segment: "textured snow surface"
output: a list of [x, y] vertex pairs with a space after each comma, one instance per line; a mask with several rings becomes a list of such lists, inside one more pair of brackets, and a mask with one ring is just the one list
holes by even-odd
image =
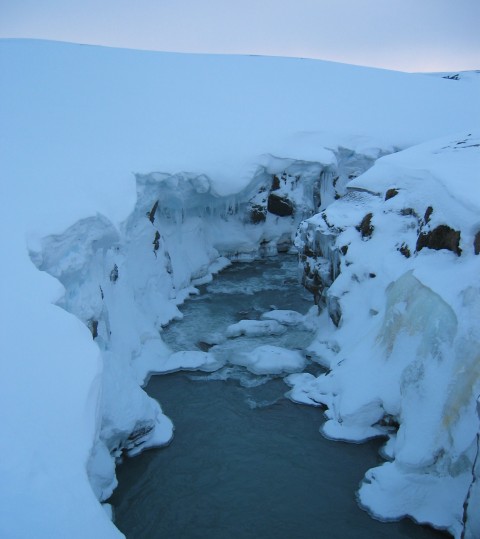
[[[209, 365], [209, 358], [186, 355], [173, 359], [158, 335], [162, 325], [180, 315], [176, 306], [195, 290], [191, 282], [205, 282], [231, 258], [258, 256], [260, 244], [267, 254], [292, 233], [296, 220], [269, 216], [259, 229], [227, 217], [258, 192], [257, 188], [268, 175], [285, 172], [289, 182], [299, 170], [307, 187], [292, 194], [293, 202], [306, 210], [295, 219], [314, 213], [306, 193], [319, 171], [331, 178], [333, 168], [339, 166], [338, 190], [345, 190], [349, 175], [343, 164], [355, 156], [371, 164], [380, 154], [466, 129], [479, 118], [477, 81], [457, 81], [314, 61], [272, 58], [184, 55], [143, 52], [24, 40], [0, 41], [0, 178], [2, 264], [0, 268], [3, 337], [1, 341], [0, 403], [5, 436], [0, 437], [0, 536], [23, 538], [121, 537], [99, 502], [115, 487], [111, 456], [169, 442], [173, 427], [156, 402], [148, 399], [138, 386], [155, 370]], [[445, 317], [458, 316], [461, 300], [470, 314], [476, 312], [476, 290], [443, 285], [455, 269], [459, 282], [470, 283], [478, 263], [471, 252], [460, 262], [453, 253], [420, 253], [413, 268], [390, 248], [383, 275], [373, 286], [355, 286], [348, 293], [352, 301], [383, 313], [386, 285], [412, 269], [409, 283], [431, 289], [432, 301], [445, 302]], [[447, 159], [435, 169], [432, 159], [425, 168], [441, 188], [434, 220], [452, 206], [451, 227], [464, 226], [461, 243], [471, 241], [477, 222], [470, 219], [478, 206], [477, 190], [462, 172], [455, 187], [449, 171], [465, 171], [460, 159], [453, 170]], [[465, 421], [453, 421], [450, 432], [458, 452], [464, 454], [474, 429], [461, 411], [471, 407], [452, 391], [447, 391], [452, 417], [465, 417]], [[346, 425], [365, 404], [363, 428], [381, 413], [381, 406], [372, 403], [370, 383], [345, 404]], [[372, 336], [358, 347], [357, 356], [369, 357], [381, 322], [371, 323], [368, 312], [354, 316], [362, 320], [352, 350], [361, 336]], [[475, 316], [470, 327], [452, 336], [459, 358], [468, 352], [474, 370]], [[432, 451], [444, 446], [426, 441], [408, 461], [423, 467]], [[457, 372], [470, 395], [473, 386], [455, 362], [444, 361], [438, 372]], [[400, 414], [398, 392], [392, 384], [391, 396], [382, 405], [394, 414]], [[357, 276], [361, 282], [377, 255], [367, 250]], [[401, 175], [389, 168], [399, 188], [410, 174], [406, 164]], [[393, 219], [383, 235], [387, 239], [404, 221]], [[426, 193], [420, 190], [417, 200], [407, 200], [422, 212]], [[336, 337], [325, 337], [330, 356], [337, 354]], [[349, 286], [344, 279], [334, 283], [338, 296], [348, 292]], [[319, 390], [326, 402], [332, 395], [328, 384]], [[339, 204], [331, 212], [350, 212], [352, 206]], [[416, 400], [403, 413], [413, 417]], [[441, 261], [447, 269], [433, 276]], [[394, 338], [392, 355], [401, 354]], [[348, 373], [338, 387], [351, 383]], [[334, 200], [332, 189], [322, 203]], [[371, 375], [377, 380], [386, 365]], [[259, 352], [260, 365], [268, 357]], [[413, 241], [413, 229], [404, 236]], [[374, 219], [386, 220], [379, 211]], [[360, 379], [369, 379], [368, 368]]]
[[253, 373], [258, 375], [267, 374], [279, 374], [283, 372], [289, 373], [301, 371], [305, 365], [305, 359], [302, 354], [296, 351], [270, 345], [264, 345], [256, 348], [251, 352], [243, 354], [241, 357], [235, 357], [234, 362], [245, 367]]

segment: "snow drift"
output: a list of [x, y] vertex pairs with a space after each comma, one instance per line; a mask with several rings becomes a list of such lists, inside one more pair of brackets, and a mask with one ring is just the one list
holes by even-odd
[[[471, 130], [479, 119], [478, 84], [473, 78], [450, 80], [306, 60], [251, 57], [201, 56], [139, 52], [24, 40], [0, 41], [2, 80], [0, 87], [2, 239], [2, 323], [1, 398], [5, 436], [1, 438], [0, 531], [7, 537], [121, 537], [97, 500], [106, 499], [115, 485], [113, 458], [125, 452], [133, 454], [148, 446], [168, 443], [173, 431], [170, 421], [140, 387], [150, 372], [189, 368], [214, 368], [209, 357], [173, 356], [161, 339], [161, 326], [180, 314], [176, 305], [230, 261], [290, 249], [297, 227], [304, 218], [298, 242], [305, 268], [305, 283], [328, 308], [319, 318], [319, 332], [312, 349], [333, 370], [323, 380], [295, 378], [297, 390], [330, 407], [325, 433], [332, 437], [356, 439], [387, 432], [392, 438], [385, 451], [394, 461], [369, 474], [360, 494], [361, 503], [386, 519], [408, 514], [458, 533], [465, 518], [460, 509], [467, 496], [465, 513], [471, 513], [480, 494], [472, 475], [478, 421], [474, 405], [477, 388], [476, 333], [477, 292], [475, 287], [478, 195], [474, 174], [478, 149]], [[431, 505], [413, 504], [404, 487], [420, 473], [427, 475], [426, 492], [448, 492], [429, 498]], [[381, 156], [443, 135], [450, 138], [382, 159], [366, 175], [360, 176]], [[421, 446], [412, 448], [412, 439], [422, 427]], [[387, 483], [390, 496], [380, 499], [378, 492]], [[466, 130], [463, 139], [448, 134]], [[383, 200], [391, 188], [398, 196]]]

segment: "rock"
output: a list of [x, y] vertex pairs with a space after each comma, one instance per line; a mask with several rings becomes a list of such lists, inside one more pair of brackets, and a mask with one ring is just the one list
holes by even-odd
[[326, 302], [328, 313], [332, 321], [336, 327], [339, 327], [342, 315], [340, 304], [338, 298], [334, 296], [327, 295], [327, 299]]
[[90, 319], [87, 321], [87, 325], [90, 330], [92, 334], [93, 339], [95, 339], [98, 335], [98, 320], [94, 319]]
[[371, 236], [373, 232], [374, 228], [371, 222], [373, 215], [372, 213], [368, 213], [362, 220], [361, 222], [356, 228], [361, 234], [363, 239], [369, 239]]
[[474, 240], [474, 251], [477, 256], [480, 252], [480, 231], [476, 233]]
[[267, 209], [264, 207], [258, 204], [253, 204], [250, 209], [249, 215], [249, 219], [251, 223], [255, 224], [259, 224], [266, 221]]
[[433, 207], [429, 206], [426, 210], [425, 212], [424, 219], [424, 223], [427, 224], [430, 220], [430, 218], [433, 212]]
[[271, 189], [271, 191], [278, 190], [280, 189], [280, 180], [278, 176], [277, 175], [273, 175]]
[[385, 201], [386, 201], [394, 197], [399, 193], [398, 189], [392, 188], [390, 189], [388, 189], [385, 195]]
[[[114, 266], [110, 273], [110, 281], [114, 283], [118, 280], [118, 275], [119, 275], [118, 271], [118, 267], [115, 263]], [[102, 295], [103, 297], [103, 294]]]
[[280, 217], [289, 216], [293, 215], [294, 211], [294, 206], [292, 202], [286, 197], [281, 197], [271, 192], [268, 198], [267, 208], [269, 212]]
[[407, 258], [410, 258], [411, 254], [409, 247], [404, 243], [402, 243], [402, 244], [398, 249], [399, 252]]
[[459, 246], [460, 240], [460, 231], [453, 230], [453, 229], [446, 225], [441, 225], [428, 232], [423, 232], [418, 236], [416, 247], [417, 252], [425, 247], [437, 250], [446, 249], [456, 253], [459, 257], [461, 254], [461, 250]]
[[418, 217], [418, 216], [414, 209], [412, 208], [404, 208], [400, 210], [400, 214], [403, 216], [411, 216], [419, 218]]
[[148, 217], [151, 223], [153, 224], [155, 219], [155, 214], [158, 207], [159, 201], [157, 200], [154, 204], [151, 210], [147, 214]]
[[154, 251], [156, 255], [156, 252], [159, 248], [160, 233], [157, 231], [155, 232], [154, 241], [152, 242], [154, 246]]

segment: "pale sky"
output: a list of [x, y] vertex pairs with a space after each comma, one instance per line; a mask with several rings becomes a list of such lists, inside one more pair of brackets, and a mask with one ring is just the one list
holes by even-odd
[[306, 57], [406, 71], [450, 71], [480, 69], [480, 0], [0, 0], [0, 37], [27, 37], [140, 49], [184, 52], [249, 54]]

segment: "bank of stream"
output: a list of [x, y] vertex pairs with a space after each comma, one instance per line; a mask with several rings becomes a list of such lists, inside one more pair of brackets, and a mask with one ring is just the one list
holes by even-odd
[[[243, 367], [228, 365], [213, 373], [176, 373], [152, 377], [146, 389], [149, 395], [159, 400], [164, 411], [175, 423], [175, 437], [168, 448], [148, 451], [137, 457], [125, 461], [117, 470], [119, 485], [110, 501], [114, 507], [116, 525], [130, 539], [251, 539], [335, 539], [410, 538], [423, 539], [446, 536], [441, 533], [406, 520], [393, 523], [381, 523], [369, 517], [356, 503], [355, 492], [366, 470], [382, 462], [377, 453], [381, 442], [375, 441], [359, 445], [324, 440], [318, 430], [324, 418], [320, 409], [291, 403], [284, 395], [288, 389], [281, 377], [253, 375]], [[171, 323], [163, 332], [163, 338], [175, 351], [206, 349], [212, 342], [221, 342], [227, 326], [243, 319], [255, 319], [272, 308], [294, 310], [304, 314], [312, 305], [312, 298], [298, 283], [296, 257], [287, 255], [249, 263], [237, 263], [224, 271], [182, 307], [183, 320]], [[228, 339], [210, 350], [223, 360], [267, 343], [292, 349], [303, 349], [312, 337], [305, 328], [291, 327], [282, 335]], [[319, 372], [319, 366], [309, 360], [307, 367], [308, 372]]]

